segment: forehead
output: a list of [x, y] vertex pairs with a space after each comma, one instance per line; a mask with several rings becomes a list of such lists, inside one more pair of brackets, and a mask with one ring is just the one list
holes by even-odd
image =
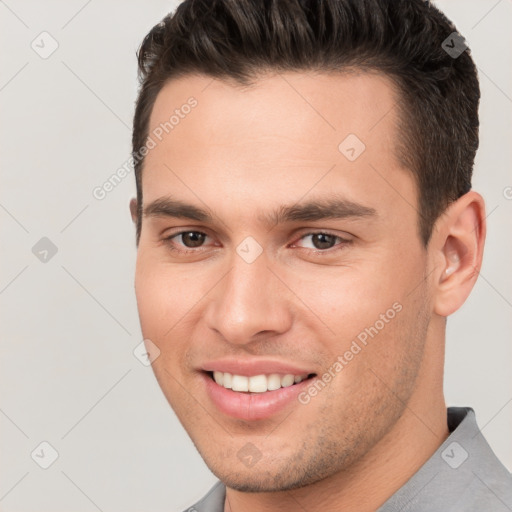
[[[277, 146], [282, 147], [283, 138], [298, 143], [295, 151], [299, 154], [306, 152], [311, 155], [313, 148], [323, 149], [330, 147], [350, 132], [375, 145], [381, 135], [393, 136], [395, 130], [397, 94], [392, 80], [381, 73], [357, 70], [348, 72], [326, 74], [307, 72], [292, 72], [263, 75], [256, 79], [251, 86], [243, 86], [231, 80], [221, 80], [202, 75], [187, 75], [168, 82], [158, 94], [150, 117], [149, 132], [167, 126], [163, 138], [178, 142], [185, 137], [197, 143], [202, 142], [201, 135], [213, 137], [212, 143], [218, 146], [224, 142], [237, 147], [265, 146], [267, 154]], [[192, 101], [198, 104], [191, 109], [186, 105]], [[199, 117], [201, 126], [194, 123]]]
[[276, 205], [297, 201], [309, 193], [340, 192], [348, 199], [373, 207], [372, 202], [397, 200], [396, 193], [414, 198], [410, 173], [401, 168], [394, 151], [397, 138], [397, 96], [392, 80], [380, 73], [360, 72], [324, 74], [290, 72], [260, 76], [252, 86], [247, 87], [201, 75], [188, 75], [168, 82], [157, 96], [149, 123], [149, 134], [156, 144], [146, 156], [143, 175], [143, 194], [145, 203], [168, 194], [196, 202], [220, 203], [223, 209], [230, 204], [241, 213], [243, 208], [263, 210], [263, 200]]

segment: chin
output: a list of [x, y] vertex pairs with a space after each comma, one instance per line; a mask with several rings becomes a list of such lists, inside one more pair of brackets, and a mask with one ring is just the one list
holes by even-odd
[[324, 464], [301, 460], [300, 452], [286, 460], [282, 459], [270, 461], [264, 457], [251, 467], [246, 467], [241, 464], [234, 463], [231, 456], [227, 458], [215, 457], [202, 457], [212, 473], [228, 487], [237, 491], [250, 493], [281, 492], [304, 487], [313, 484], [330, 476], [340, 469], [331, 462], [325, 460]]
[[254, 475], [257, 471], [261, 474], [261, 467], [259, 471], [255, 468], [249, 470], [250, 474], [246, 475], [237, 474], [216, 474], [217, 477], [228, 487], [241, 492], [253, 493], [276, 492], [281, 492], [303, 487], [318, 481], [305, 476], [294, 478], [289, 472], [284, 475]]

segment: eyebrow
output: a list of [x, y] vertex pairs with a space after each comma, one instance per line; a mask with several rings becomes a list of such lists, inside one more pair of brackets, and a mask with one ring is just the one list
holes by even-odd
[[[269, 213], [258, 215], [257, 219], [264, 225], [268, 227], [280, 224], [298, 222], [309, 222], [332, 219], [354, 219], [368, 217], [377, 217], [376, 209], [335, 196], [327, 196], [327, 197], [311, 200], [307, 202], [281, 206]], [[154, 200], [143, 209], [143, 216], [148, 217], [174, 217], [209, 223], [214, 223], [214, 216], [210, 209], [196, 206], [171, 197], [167, 196]]]

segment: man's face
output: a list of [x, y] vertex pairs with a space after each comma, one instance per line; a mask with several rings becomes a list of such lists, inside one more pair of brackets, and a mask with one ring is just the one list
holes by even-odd
[[[427, 275], [428, 257], [418, 235], [417, 191], [411, 172], [400, 168], [395, 154], [397, 113], [395, 93], [388, 78], [376, 74], [314, 75], [305, 73], [289, 73], [259, 78], [254, 87], [242, 88], [204, 76], [187, 76], [166, 84], [156, 100], [149, 126], [151, 134], [193, 96], [198, 105], [180, 110], [180, 118], [147, 155], [143, 175], [143, 215], [136, 274], [136, 293], [143, 336], [159, 347], [160, 355], [152, 365], [164, 394], [210, 469], [229, 486], [241, 490], [283, 490], [318, 481], [359, 461], [391, 431], [411, 398], [421, 392], [422, 358], [430, 316]], [[173, 199], [210, 212], [211, 220], [171, 216]], [[323, 203], [338, 200], [337, 216], [318, 218], [318, 210], [298, 211], [305, 203]], [[247, 384], [256, 392], [242, 391]], [[273, 212], [290, 213], [273, 218]]]

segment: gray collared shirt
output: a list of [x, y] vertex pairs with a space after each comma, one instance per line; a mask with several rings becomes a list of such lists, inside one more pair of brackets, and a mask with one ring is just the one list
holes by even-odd
[[[481, 433], [477, 425], [474, 410], [468, 407], [450, 407], [447, 411], [448, 428], [451, 434], [426, 463], [394, 494], [375, 512], [438, 512], [442, 511], [459, 512], [512, 512], [512, 476], [498, 459]], [[184, 512], [224, 512], [224, 505], [226, 489], [223, 483], [218, 481], [202, 499]]]

